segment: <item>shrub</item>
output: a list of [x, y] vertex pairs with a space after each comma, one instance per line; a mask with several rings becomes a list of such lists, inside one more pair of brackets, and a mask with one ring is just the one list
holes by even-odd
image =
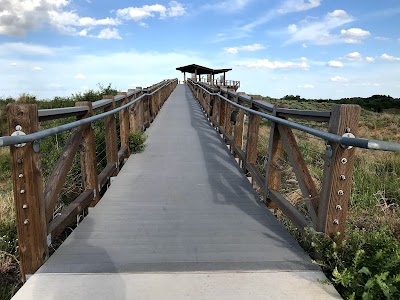
[[0, 170], [1, 168], [0, 177], [0, 181], [7, 180], [7, 179], [11, 178], [12, 174], [11, 169], [11, 158], [8, 149], [0, 149]]
[[396, 239], [391, 231], [386, 228], [381, 228], [374, 231], [368, 231], [364, 229], [353, 229], [347, 233], [346, 239], [340, 243], [318, 236], [312, 232], [313, 240], [310, 247], [319, 253], [319, 257], [316, 261], [323, 269], [338, 290], [345, 299], [400, 299], [400, 241]]
[[132, 153], [138, 153], [143, 151], [145, 147], [146, 136], [143, 132], [139, 131], [135, 131], [137, 132], [130, 133], [129, 138], [129, 146]]

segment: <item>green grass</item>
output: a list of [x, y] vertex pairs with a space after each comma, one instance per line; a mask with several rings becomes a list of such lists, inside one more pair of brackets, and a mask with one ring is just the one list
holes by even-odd
[[145, 150], [145, 144], [146, 138], [147, 138], [145, 133], [140, 131], [135, 131], [137, 132], [130, 133], [129, 136], [129, 146], [132, 153], [139, 153]]
[[[281, 221], [312, 256], [319, 253], [315, 256], [317, 263], [321, 265], [327, 276], [345, 299], [400, 299], [400, 153], [366, 150], [357, 149], [352, 181], [352, 190], [346, 227], [345, 240], [340, 243], [312, 234], [312, 244], [309, 236], [301, 235], [291, 221], [279, 212], [278, 216]], [[400, 115], [398, 110], [394, 110], [377, 113], [362, 109], [358, 137], [400, 142]], [[317, 188], [321, 187], [325, 150], [325, 143], [303, 133], [294, 130], [295, 135], [302, 155], [316, 184]], [[286, 155], [281, 165], [283, 166], [281, 191], [292, 204], [306, 215], [305, 204], [292, 169]], [[267, 159], [268, 143], [267, 124], [263, 124], [260, 131], [258, 166], [262, 173]], [[329, 110], [330, 103], [305, 102], [288, 100], [289, 108], [306, 109]], [[310, 126], [321, 128], [323, 126], [311, 122], [302, 122]]]

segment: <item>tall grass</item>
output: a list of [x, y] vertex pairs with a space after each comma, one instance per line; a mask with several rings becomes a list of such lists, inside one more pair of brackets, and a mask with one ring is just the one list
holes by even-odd
[[[313, 244], [303, 237], [290, 220], [278, 211], [278, 217], [282, 222], [311, 254], [320, 253], [316, 257], [317, 263], [321, 265], [327, 276], [345, 299], [400, 299], [400, 153], [356, 149], [356, 156], [353, 173], [352, 190], [346, 227], [345, 240], [340, 243], [327, 239], [322, 239], [314, 233], [310, 233], [313, 238]], [[362, 110], [358, 137], [400, 142], [400, 114], [396, 111], [378, 113]], [[301, 152], [318, 189], [320, 189], [324, 162], [325, 150], [324, 142], [293, 129]], [[292, 204], [308, 217], [306, 207], [294, 173], [286, 155], [282, 164], [282, 184], [281, 191]], [[267, 159], [269, 130], [261, 126], [260, 131], [258, 167], [262, 173]], [[305, 103], [290, 101], [291, 108], [309, 108], [310, 102]], [[311, 126], [321, 128], [320, 125], [310, 123]]]

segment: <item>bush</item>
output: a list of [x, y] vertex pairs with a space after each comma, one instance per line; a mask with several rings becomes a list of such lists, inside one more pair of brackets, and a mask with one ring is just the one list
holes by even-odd
[[0, 177], [0, 181], [3, 181], [11, 178], [12, 174], [11, 165], [11, 158], [8, 149], [0, 149], [0, 170], [1, 168]]
[[146, 136], [143, 132], [139, 131], [135, 131], [137, 132], [130, 133], [129, 138], [129, 146], [132, 153], [138, 153], [143, 151], [145, 147]]
[[400, 299], [400, 241], [396, 239], [391, 231], [385, 228], [381, 228], [375, 231], [369, 231], [361, 229], [354, 229], [347, 233], [347, 239], [340, 243], [312, 234], [314, 240], [310, 246], [320, 255], [317, 261], [338, 290], [345, 299]]

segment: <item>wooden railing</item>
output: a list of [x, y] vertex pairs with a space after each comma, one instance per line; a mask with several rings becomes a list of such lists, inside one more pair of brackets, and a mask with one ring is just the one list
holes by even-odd
[[[380, 141], [372, 141], [354, 138], [358, 131], [358, 124], [361, 108], [357, 105], [333, 105], [331, 112], [321, 111], [295, 110], [261, 101], [253, 101], [250, 96], [239, 94], [223, 89], [215, 89], [208, 85], [188, 80], [188, 85], [203, 108], [211, 123], [222, 136], [245, 173], [251, 176], [258, 187], [265, 202], [270, 208], [279, 209], [302, 231], [307, 227], [311, 227], [332, 237], [338, 233], [343, 237], [351, 187], [355, 147], [394, 151], [400, 151], [400, 144]], [[300, 130], [320, 138], [326, 143], [324, 167], [320, 191], [316, 186], [299, 146], [293, 129]], [[308, 213], [307, 217], [288, 201], [281, 190], [282, 182], [282, 163], [286, 154], [295, 175]], [[262, 118], [268, 119], [270, 123], [270, 131], [267, 162], [265, 166], [265, 177], [256, 166], [258, 150], [260, 123]], [[327, 123], [327, 132], [287, 120], [290, 118]], [[245, 125], [245, 114], [247, 118], [247, 131], [244, 131]], [[244, 136], [247, 142], [243, 146]]]
[[[21, 273], [24, 281], [27, 275], [33, 274], [49, 257], [48, 243], [68, 226], [75, 222], [77, 217], [90, 206], [95, 206], [101, 197], [100, 192], [107, 184], [111, 176], [115, 176], [119, 171], [125, 158], [130, 155], [129, 144], [129, 134], [139, 130], [144, 131], [155, 118], [161, 107], [177, 84], [177, 80], [166, 80], [143, 90], [139, 88], [113, 96], [107, 96], [102, 100], [94, 102], [78, 102], [75, 107], [42, 110], [38, 110], [36, 104], [22, 104], [16, 103], [7, 105], [8, 123], [10, 137], [1, 137], [1, 146], [10, 145], [13, 169], [13, 180]], [[41, 168], [41, 155], [47, 155], [40, 152], [40, 139], [69, 129], [73, 127], [60, 156], [45, 186]], [[79, 148], [83, 192], [54, 218], [53, 213], [66, 178]], [[96, 165], [96, 144], [92, 122], [92, 118], [103, 119], [107, 165], [98, 175]], [[39, 131], [40, 123], [45, 121], [59, 119], [68, 117], [76, 117], [78, 121], [45, 130]], [[26, 140], [26, 144], [12, 145], [11, 141], [16, 135]], [[116, 114], [118, 114], [119, 126], [118, 131]], [[120, 140], [120, 149], [116, 140]]]
[[211, 86], [220, 87], [233, 87], [237, 89], [240, 87], [240, 81], [232, 80], [221, 80], [217, 79], [209, 81], [205, 78], [201, 78], [200, 80], [196, 80], [194, 81], [204, 83]]

